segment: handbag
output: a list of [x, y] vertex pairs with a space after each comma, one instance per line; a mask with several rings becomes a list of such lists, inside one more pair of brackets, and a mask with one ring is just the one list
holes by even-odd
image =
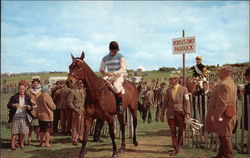
[[31, 115], [32, 113], [33, 118], [37, 118], [37, 108], [35, 108], [31, 110]]
[[31, 115], [27, 112], [26, 114], [27, 116], [28, 123], [31, 123], [33, 119]]

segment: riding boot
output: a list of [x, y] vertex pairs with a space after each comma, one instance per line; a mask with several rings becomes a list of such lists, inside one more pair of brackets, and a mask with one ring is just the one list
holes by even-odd
[[124, 113], [124, 109], [122, 105], [122, 97], [116, 97], [117, 113], [118, 114], [123, 114]]

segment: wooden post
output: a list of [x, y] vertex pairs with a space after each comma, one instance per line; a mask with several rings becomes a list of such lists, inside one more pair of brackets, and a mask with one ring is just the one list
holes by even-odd
[[243, 150], [244, 146], [243, 148], [244, 141], [244, 137], [245, 133], [244, 135], [245, 125], [244, 121], [245, 123], [245, 117], [244, 119], [245, 113], [244, 105], [245, 103], [243, 98], [242, 111], [242, 115], [241, 116], [242, 120], [241, 125], [242, 123], [241, 136], [241, 153], [245, 152], [243, 151], [244, 149]]
[[246, 105], [247, 103], [248, 115], [248, 152], [250, 157], [250, 95], [245, 96], [247, 97], [246, 101], [247, 101]]
[[133, 121], [131, 113], [127, 108], [128, 120], [128, 137], [131, 138], [133, 137], [133, 129], [134, 131], [133, 126]]
[[[203, 127], [204, 131], [205, 131], [206, 127], [206, 120], [205, 122], [206, 118], [205, 118], [207, 115], [208, 107], [208, 96], [206, 95], [204, 99], [205, 99], [204, 103], [205, 102], [204, 106], [205, 110], [205, 115], [204, 113], [205, 117], [204, 117], [205, 119], [204, 120], [204, 125], [203, 123], [204, 126]], [[206, 146], [205, 144], [205, 149], [206, 149], [210, 148], [208, 146], [209, 143], [208, 142], [208, 136], [207, 132], [205, 132], [204, 132], [205, 137], [205, 142]]]
[[[186, 77], [185, 72], [185, 53], [183, 53], [183, 86], [185, 87], [186, 86], [186, 82], [185, 77]], [[185, 32], [186, 31], [182, 30], [182, 37], [185, 37]]]
[[[193, 131], [191, 131], [192, 137], [192, 141], [191, 142], [192, 148], [195, 148], [195, 134], [194, 136]], [[196, 117], [195, 114], [196, 116], [195, 107], [193, 106], [191, 106], [191, 114], [193, 117], [194, 119]], [[195, 101], [195, 97], [192, 96], [191, 99], [193, 104], [195, 104], [196, 99]]]
[[[198, 108], [199, 104], [199, 96], [196, 96], [195, 99], [195, 110], [196, 114], [195, 119], [199, 121], [200, 120], [200, 116]], [[197, 135], [195, 135], [195, 147], [198, 147], [198, 140], [199, 136]]]
[[[197, 96], [199, 97], [199, 104], [198, 104], [200, 115], [200, 120], [197, 120], [201, 123], [203, 123], [203, 108], [202, 99], [202, 95]], [[202, 139], [204, 135], [203, 130], [203, 128], [201, 128], [199, 132], [199, 137], [198, 144], [200, 148], [201, 144], [203, 144], [203, 139]]]

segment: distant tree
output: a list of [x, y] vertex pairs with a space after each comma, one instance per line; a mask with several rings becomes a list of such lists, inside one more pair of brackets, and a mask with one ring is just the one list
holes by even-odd
[[177, 70], [175, 68], [171, 67], [162, 67], [158, 69], [160, 70], [159, 71], [169, 72]]

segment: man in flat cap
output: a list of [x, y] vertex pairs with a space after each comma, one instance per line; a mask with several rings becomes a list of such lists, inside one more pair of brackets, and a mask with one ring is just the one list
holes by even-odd
[[[183, 141], [183, 132], [185, 128], [185, 118], [189, 118], [190, 116], [190, 107], [189, 96], [187, 88], [184, 87], [179, 84], [180, 79], [178, 75], [172, 75], [169, 80], [170, 81], [170, 85], [171, 87], [167, 89], [166, 93], [167, 94], [163, 96], [163, 102], [161, 115], [160, 118], [162, 122], [164, 119], [165, 111], [167, 108], [167, 119], [169, 126], [171, 130], [172, 140], [174, 151], [173, 151], [168, 154], [173, 155], [174, 155], [178, 153], [181, 145], [182, 145]], [[178, 139], [176, 135], [177, 133], [177, 126], [178, 128]]]
[[[118, 43], [115, 41], [111, 41], [109, 45], [109, 54], [103, 57], [102, 60], [100, 68], [100, 73], [104, 75], [105, 77], [103, 78], [111, 83], [112, 83], [114, 92], [115, 92], [117, 107], [117, 112], [118, 114], [122, 114], [125, 110], [122, 105], [122, 96], [125, 92], [125, 90], [123, 88], [124, 76], [127, 75], [126, 64], [124, 56], [117, 52], [120, 50], [119, 47]], [[108, 71], [108, 72], [105, 71], [106, 67]]]
[[231, 139], [232, 133], [236, 123], [236, 113], [237, 115], [236, 109], [237, 91], [237, 87], [233, 80], [231, 76], [232, 71], [232, 67], [230, 66], [225, 66], [220, 69], [219, 75], [221, 80], [221, 81], [212, 92], [212, 95], [209, 101], [207, 117], [206, 118], [206, 131], [209, 133], [214, 132], [218, 134], [219, 136], [220, 144], [219, 153], [213, 158], [232, 158], [233, 154], [233, 147], [232, 149]]

